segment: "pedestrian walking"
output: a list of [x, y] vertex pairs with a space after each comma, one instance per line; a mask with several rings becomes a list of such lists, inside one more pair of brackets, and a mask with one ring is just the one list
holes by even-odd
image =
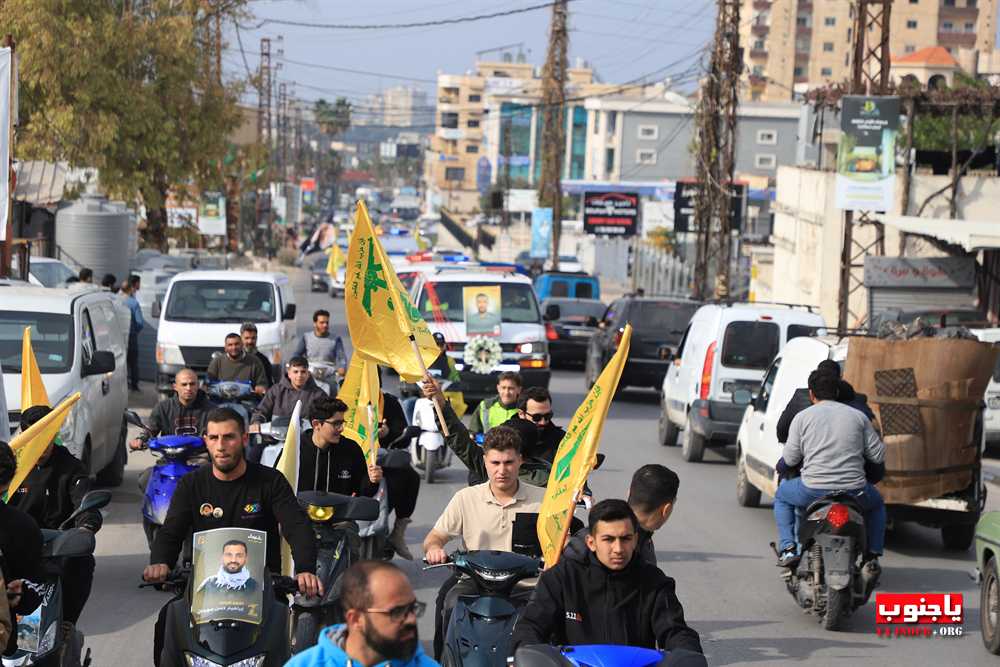
[[139, 392], [138, 353], [138, 335], [144, 327], [144, 321], [140, 305], [136, 295], [140, 288], [141, 282], [140, 277], [133, 274], [123, 284], [121, 290], [125, 298], [125, 302], [131, 313], [131, 322], [129, 330], [127, 353], [127, 367], [129, 387], [131, 391]]

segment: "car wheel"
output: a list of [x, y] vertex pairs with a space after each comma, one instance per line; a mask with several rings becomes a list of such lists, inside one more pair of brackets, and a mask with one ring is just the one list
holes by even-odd
[[658, 435], [659, 441], [662, 446], [671, 447], [676, 446], [678, 437], [680, 430], [670, 420], [665, 409], [661, 408], [658, 424]]
[[737, 448], [737, 480], [736, 487], [738, 504], [744, 507], [756, 508], [759, 507], [761, 498], [761, 491], [751, 484], [746, 474], [746, 467], [745, 458], [742, 452], [742, 448], [738, 443]]
[[690, 417], [687, 418], [682, 438], [682, 457], [685, 461], [692, 462], [702, 462], [704, 451], [706, 443], [704, 437], [694, 432]]
[[942, 526], [941, 531], [942, 541], [945, 549], [951, 551], [964, 551], [968, 550], [972, 543], [975, 535], [975, 524], [954, 524], [950, 525]]
[[981, 587], [980, 621], [982, 638], [985, 647], [991, 654], [1000, 654], [1000, 601], [1000, 578], [998, 574], [996, 558], [990, 558], [985, 567]]
[[99, 472], [96, 477], [97, 484], [101, 486], [112, 487], [117, 487], [122, 484], [124, 477], [124, 473], [127, 461], [127, 423], [123, 420], [118, 440], [113, 458], [104, 469]]

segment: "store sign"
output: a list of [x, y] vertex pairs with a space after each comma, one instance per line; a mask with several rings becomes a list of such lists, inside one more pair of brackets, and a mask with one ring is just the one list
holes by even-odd
[[[695, 182], [685, 182], [677, 181], [674, 197], [674, 232], [698, 232], [694, 214], [697, 197], [700, 190], [700, 184]], [[731, 185], [733, 190], [730, 208], [730, 229], [734, 231], [741, 230], [746, 204], [747, 188], [746, 184], [736, 183]]]
[[880, 97], [846, 96], [842, 99], [841, 122], [842, 133], [838, 147], [836, 186], [836, 207], [847, 210], [887, 211], [893, 209], [895, 186], [895, 145], [900, 123], [900, 101], [898, 97]]
[[607, 192], [592, 192], [584, 194], [584, 213], [583, 220], [584, 232], [590, 234], [617, 236], [632, 236], [637, 233], [639, 217], [639, 195], [635, 193]]

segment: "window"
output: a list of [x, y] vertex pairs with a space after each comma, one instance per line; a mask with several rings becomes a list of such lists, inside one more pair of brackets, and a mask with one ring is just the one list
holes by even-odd
[[467, 127], [472, 128], [476, 128], [480, 127], [480, 121], [478, 120], [468, 120], [467, 123]]
[[766, 48], [765, 41], [761, 39], [756, 39], [753, 46], [754, 50], [763, 50]]
[[798, 16], [796, 19], [796, 24], [800, 27], [808, 27], [808, 17], [804, 16]]
[[834, 17], [826, 17], [824, 20], [824, 25], [827, 26], [835, 26], [836, 24], [836, 18]]
[[803, 67], [799, 66], [795, 66], [797, 67], [794, 67], [793, 73], [795, 77], [799, 77], [804, 76], [804, 72]]
[[918, 25], [917, 21], [915, 20], [907, 20], [906, 25], [907, 29], [916, 29]]
[[975, 30], [975, 24], [971, 22], [967, 22], [964, 24], [964, 28], [965, 32], [974, 32]]
[[458, 167], [447, 167], [445, 170], [445, 181], [463, 181], [465, 177], [465, 169]]
[[947, 7], [952, 7], [956, 6], [956, 4], [955, 0], [943, 0], [943, 5]]
[[825, 68], [821, 68], [820, 72], [821, 76], [825, 76], [827, 77], [832, 76], [832, 69], [827, 67], [823, 67]]
[[613, 148], [607, 148], [605, 152], [605, 172], [608, 176], [612, 173], [614, 169], [615, 153]]
[[481, 95], [479, 94], [470, 94], [468, 98], [469, 103], [470, 102], [480, 102], [481, 100]]
[[774, 169], [776, 164], [776, 156], [773, 154], [757, 154], [755, 157], [755, 167], [759, 169]]
[[761, 385], [757, 405], [755, 409], [761, 412], [765, 412], [770, 399], [777, 373], [781, 363], [781, 359], [776, 359], [768, 371]]
[[464, 152], [468, 153], [475, 154], [479, 152], [479, 146], [475, 144], [467, 144]]
[[904, 53], [908, 53], [907, 54], [916, 52], [915, 51], [915, 46], [911, 45], [906, 45], [904, 48]]
[[807, 325], [799, 325], [793, 324], [788, 326], [786, 337], [787, 337], [786, 343], [787, 342], [799, 337], [807, 337], [816, 335], [819, 330], [824, 329], [824, 327], [819, 327]]
[[651, 149], [638, 149], [636, 157], [637, 163], [640, 165], [655, 165], [657, 161], [657, 154], [655, 150]]
[[[421, 313], [428, 319], [439, 314], [451, 322], [463, 322], [465, 318], [463, 287], [473, 287], [490, 285], [485, 283], [439, 282], [433, 284], [433, 291], [425, 287], [421, 290], [418, 306]], [[541, 319], [532, 285], [525, 284], [512, 284], [506, 283], [501, 285], [501, 322], [507, 323], [538, 324]]]
[[260, 323], [277, 321], [276, 295], [270, 283], [259, 281], [228, 281], [220, 283], [215, 281], [194, 279], [173, 282], [163, 318], [169, 321], [194, 322], [235, 322], [248, 321]]
[[966, 5], [969, 8], [976, 8], [977, 6], [977, 0], [967, 0]]
[[31, 339], [39, 369], [42, 374], [56, 374], [69, 372], [73, 364], [74, 334], [74, 324], [73, 317], [68, 315], [8, 310], [2, 310], [0, 314], [0, 360], [6, 373], [21, 373], [22, 338], [26, 327], [31, 327]]
[[651, 334], [655, 331], [655, 336], [672, 343], [680, 340], [685, 328], [689, 323], [695, 312], [700, 306], [696, 303], [689, 303], [674, 301], [652, 301], [648, 302], [632, 302], [627, 318], [639, 332]]
[[762, 65], [754, 65], [751, 70], [752, 75], [758, 77], [764, 77], [764, 72]]
[[948, 32], [953, 31], [954, 27], [953, 23], [950, 21], [946, 21], [942, 23], [942, 30]]
[[759, 321], [737, 321], [728, 324], [724, 333], [721, 360], [723, 366], [734, 368], [766, 369], [779, 351], [780, 329], [776, 323]]
[[909, 3], [912, 4], [918, 4], [919, 0], [909, 0]]
[[763, 145], [777, 145], [777, 132], [774, 130], [759, 130], [757, 133], [757, 143]]
[[609, 135], [614, 133], [616, 129], [617, 113], [618, 112], [612, 111], [608, 113], [607, 124], [607, 131]]
[[833, 52], [834, 48], [834, 44], [831, 42], [824, 42], [823, 45], [823, 51], [826, 52]]
[[458, 129], [458, 113], [452, 112], [442, 112], [441, 117], [441, 127], [451, 129]]
[[638, 125], [638, 138], [646, 140], [656, 140], [658, 137], [658, 126], [654, 125]]

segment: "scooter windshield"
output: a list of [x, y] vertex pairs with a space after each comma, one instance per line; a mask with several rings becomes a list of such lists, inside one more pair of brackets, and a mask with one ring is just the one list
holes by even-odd
[[262, 619], [263, 590], [266, 573], [266, 532], [242, 528], [223, 528], [195, 533], [193, 537], [193, 574], [191, 593], [191, 609], [192, 621], [197, 624], [226, 620], [260, 624]]

